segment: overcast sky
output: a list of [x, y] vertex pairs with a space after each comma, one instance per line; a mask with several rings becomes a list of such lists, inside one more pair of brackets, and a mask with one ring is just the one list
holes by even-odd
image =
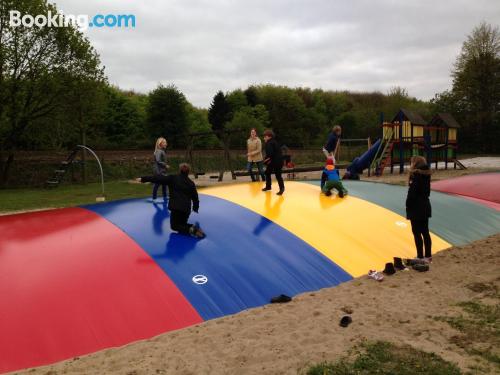
[[225, 92], [253, 84], [271, 83], [293, 87], [302, 86], [332, 90], [370, 91], [377, 90], [385, 93], [393, 86], [405, 87], [411, 96], [428, 100], [435, 94], [451, 87], [450, 71], [467, 35], [483, 20], [495, 26], [500, 24], [500, 0], [251, 0], [58, 0], [56, 5], [67, 14], [135, 14], [137, 23], [135, 29], [90, 29], [85, 32], [100, 55], [111, 83], [123, 88], [146, 93], [160, 84], [174, 84], [184, 93], [189, 101], [198, 107], [208, 107], [215, 93], [220, 89]]

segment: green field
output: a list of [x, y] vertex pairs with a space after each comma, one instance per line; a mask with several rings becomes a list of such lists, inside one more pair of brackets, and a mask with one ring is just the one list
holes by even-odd
[[[101, 196], [101, 183], [90, 183], [86, 185], [64, 185], [57, 188], [49, 189], [42, 188], [34, 189], [12, 189], [0, 190], [0, 212], [4, 213], [45, 208], [67, 207], [95, 203], [96, 197]], [[147, 184], [136, 184], [125, 181], [112, 181], [105, 184], [105, 195], [107, 201], [130, 198], [143, 197], [147, 197], [151, 195], [151, 185]]]

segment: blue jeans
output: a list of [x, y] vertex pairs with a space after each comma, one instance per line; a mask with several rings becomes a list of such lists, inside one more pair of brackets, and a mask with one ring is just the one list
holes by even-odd
[[261, 177], [262, 181], [265, 181], [265, 175], [263, 169], [263, 162], [261, 161], [257, 161], [259, 162], [247, 162], [247, 170], [250, 174], [251, 179], [255, 182], [257, 180], [252, 170], [253, 164], [257, 164], [257, 169], [258, 167], [259, 174]]

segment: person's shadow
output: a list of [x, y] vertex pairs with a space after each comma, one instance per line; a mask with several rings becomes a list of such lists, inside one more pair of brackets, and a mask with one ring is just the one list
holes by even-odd
[[272, 196], [271, 192], [266, 192], [264, 207], [264, 215], [262, 215], [259, 222], [255, 228], [253, 232], [257, 236], [268, 226], [276, 219], [280, 216], [281, 206], [284, 201], [284, 197], [280, 196], [271, 204]]
[[327, 196], [323, 193], [320, 190], [320, 193], [318, 194], [320, 206], [323, 210], [332, 208], [336, 205], [340, 204], [342, 200], [342, 198], [338, 198], [338, 194], [331, 193], [333, 194], [331, 196]]
[[174, 232], [170, 234], [169, 239], [166, 244], [166, 248], [165, 253], [154, 258], [166, 258], [174, 262], [179, 262], [183, 258], [191, 251], [195, 249], [197, 244], [199, 240], [190, 236], [185, 235]]
[[159, 235], [163, 234], [163, 223], [169, 216], [169, 212], [167, 206], [167, 202], [162, 202], [161, 204], [155, 203], [153, 204], [156, 211], [152, 218], [153, 222], [152, 223], [154, 232]]

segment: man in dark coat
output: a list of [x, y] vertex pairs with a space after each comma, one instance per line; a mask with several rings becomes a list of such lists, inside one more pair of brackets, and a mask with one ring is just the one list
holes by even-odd
[[276, 195], [282, 195], [285, 189], [283, 180], [282, 176], [283, 158], [282, 154], [281, 149], [274, 137], [274, 133], [270, 130], [266, 130], [264, 133], [265, 149], [265, 155], [264, 164], [266, 164], [266, 169], [265, 173], [266, 179], [266, 186], [261, 191], [266, 191], [271, 190], [272, 181], [270, 175], [274, 173], [278, 182], [279, 187], [279, 191]]
[[408, 195], [406, 201], [406, 217], [411, 221], [412, 231], [414, 237], [418, 258], [424, 258], [424, 246], [425, 248], [425, 259], [432, 260], [432, 253], [431, 248], [432, 244], [428, 226], [430, 218], [432, 214], [431, 206], [429, 198], [431, 189], [430, 188], [431, 172], [424, 157], [418, 156], [414, 156], [411, 160]]
[[136, 180], [143, 183], [150, 182], [164, 184], [168, 185], [169, 189], [169, 199], [168, 208], [170, 211], [170, 221], [171, 229], [182, 234], [191, 235], [198, 238], [203, 238], [205, 235], [198, 225], [189, 224], [188, 221], [191, 211], [191, 207], [194, 212], [198, 213], [199, 207], [199, 200], [197, 190], [195, 184], [189, 177], [190, 168], [188, 164], [183, 163], [179, 167], [179, 174], [166, 176], [162, 175], [148, 176], [144, 176]]

